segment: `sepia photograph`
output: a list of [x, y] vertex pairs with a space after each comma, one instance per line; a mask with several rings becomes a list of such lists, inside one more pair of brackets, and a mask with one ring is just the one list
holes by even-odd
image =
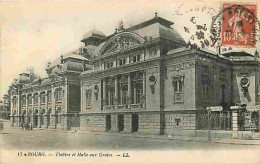
[[80, 163], [156, 163], [231, 163], [260, 164], [260, 22], [259, 1], [227, 0], [203, 0], [147, 1], [143, 0], [119, 1], [72, 1], [68, 0], [38, 1], [15, 1], [1, 0], [0, 5], [0, 149], [0, 164], [27, 163]]

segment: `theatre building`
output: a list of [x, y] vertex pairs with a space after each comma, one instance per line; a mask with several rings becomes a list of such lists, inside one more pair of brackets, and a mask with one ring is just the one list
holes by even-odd
[[234, 138], [244, 136], [249, 132], [259, 132], [259, 106], [260, 98], [258, 53], [250, 54], [243, 52], [232, 52], [224, 54], [213, 53], [206, 50], [201, 50], [191, 45], [187, 45], [181, 35], [172, 27], [173, 23], [156, 15], [151, 19], [125, 29], [122, 22], [113, 34], [106, 36], [101, 32], [93, 30], [85, 34], [81, 41], [85, 46], [79, 51], [64, 55], [52, 63], [49, 63], [47, 69], [48, 77], [41, 79], [29, 74], [21, 74], [19, 79], [13, 83], [11, 91], [11, 122], [15, 125], [22, 123], [26, 119], [35, 126], [41, 127], [70, 129], [79, 125], [81, 130], [123, 133], [158, 134], [201, 136], [206, 135], [210, 128], [213, 137], [223, 137]]
[[[244, 119], [241, 123], [240, 115], [245, 118], [245, 113], [251, 110], [250, 116], [254, 117], [254, 127], [256, 131], [259, 127], [259, 115], [257, 107], [259, 100], [258, 88], [259, 84], [259, 65], [258, 58], [253, 55], [245, 53], [231, 53], [220, 55], [197, 49], [185, 44], [184, 40], [178, 32], [170, 26], [174, 23], [160, 17], [156, 16], [152, 19], [128, 28], [124, 28], [122, 23], [113, 35], [98, 37], [94, 35], [82, 40], [86, 45], [92, 44], [94, 39], [96, 47], [90, 60], [93, 66], [92, 70], [82, 72], [80, 76], [81, 94], [81, 101], [80, 124], [82, 130], [117, 132], [152, 134], [198, 135], [210, 126], [214, 130], [221, 130], [225, 131], [240, 130], [238, 126], [240, 123], [244, 131], [247, 127]], [[208, 112], [211, 116], [209, 121], [208, 117]]]

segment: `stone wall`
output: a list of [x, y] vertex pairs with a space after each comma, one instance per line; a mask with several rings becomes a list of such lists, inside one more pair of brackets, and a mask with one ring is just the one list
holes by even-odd
[[158, 134], [159, 136], [160, 132], [160, 113], [158, 112], [154, 113], [156, 112], [150, 112], [148, 113], [142, 113], [138, 114], [139, 116], [139, 127], [138, 132], [142, 133], [143, 134]]
[[165, 134], [173, 135], [178, 136], [186, 135], [190, 136], [194, 136], [195, 135], [196, 123], [196, 114], [192, 113], [184, 113], [178, 112], [180, 113], [172, 112], [169, 112], [165, 113]]
[[105, 131], [106, 129], [105, 123], [106, 119], [105, 121], [106, 116], [104, 115], [89, 115], [83, 114], [81, 115], [80, 116], [80, 125], [81, 125], [80, 129], [83, 130], [98, 132]]

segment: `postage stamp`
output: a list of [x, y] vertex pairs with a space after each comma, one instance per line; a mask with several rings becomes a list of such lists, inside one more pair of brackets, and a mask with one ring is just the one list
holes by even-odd
[[253, 47], [255, 46], [256, 38], [255, 32], [256, 18], [256, 5], [254, 4], [242, 4], [224, 3], [223, 5], [221, 35], [221, 41], [222, 45], [237, 46], [249, 47]]

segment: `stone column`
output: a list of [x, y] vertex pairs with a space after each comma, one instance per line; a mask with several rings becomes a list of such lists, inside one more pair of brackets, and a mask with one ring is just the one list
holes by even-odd
[[114, 132], [118, 132], [118, 115], [116, 114], [112, 114], [111, 117], [111, 131]]
[[[31, 108], [33, 112], [34, 108], [34, 93], [32, 93], [32, 108]], [[27, 113], [29, 112], [28, 110]]]
[[69, 109], [69, 103], [68, 105], [69, 101], [68, 100], [70, 99], [69, 94], [69, 87], [68, 80], [66, 77], [65, 82], [65, 84], [62, 92], [63, 96], [62, 94], [62, 106], [61, 113], [58, 114], [62, 115], [57, 117], [61, 117], [60, 123], [59, 126], [61, 129], [70, 129], [70, 126], [72, 125], [68, 124], [69, 120], [70, 122], [68, 112], [74, 109]]
[[232, 116], [232, 126], [233, 134], [233, 138], [238, 138], [238, 111], [233, 111]]
[[35, 120], [35, 116], [34, 111], [31, 115], [30, 113], [30, 119], [33, 127], [35, 127], [35, 123], [34, 125]]
[[55, 111], [56, 107], [54, 106], [56, 106], [55, 95], [54, 85], [52, 84], [51, 92], [53, 93], [51, 95], [52, 107], [50, 115], [50, 128], [55, 129], [56, 129], [56, 120], [57, 122], [55, 115]]
[[132, 131], [132, 114], [124, 114], [124, 132], [129, 133], [133, 132]]
[[104, 78], [103, 81], [103, 108], [106, 104], [107, 106], [107, 87], [106, 84], [107, 86], [106, 79], [107, 78]]
[[128, 97], [127, 102], [128, 100], [129, 107], [131, 107], [131, 99], [132, 101], [131, 96], [131, 73], [129, 73], [128, 76]]
[[[29, 96], [27, 94], [26, 97], [26, 105], [25, 110], [28, 111], [28, 100]], [[23, 112], [22, 111], [22, 113], [23, 113]]]
[[40, 92], [38, 92], [38, 113], [41, 105], [41, 98], [40, 100], [41, 96]]
[[260, 109], [258, 112], [258, 132], [260, 132]]
[[42, 114], [42, 118], [43, 120], [42, 123], [43, 121], [43, 126], [41, 127], [46, 128], [47, 128], [47, 114], [46, 116], [48, 109], [48, 91], [46, 91], [45, 98], [45, 112], [40, 114]]
[[69, 95], [69, 90], [68, 86], [69, 88], [68, 82], [66, 77], [65, 81], [64, 92], [63, 91], [64, 96], [62, 96], [62, 99], [64, 100], [62, 100], [64, 108], [64, 112], [67, 113], [68, 113], [69, 109], [70, 110], [68, 106], [68, 99], [70, 98]]
[[20, 90], [18, 90], [17, 101], [17, 117], [18, 115], [17, 120], [17, 126], [20, 126], [21, 120], [21, 116], [20, 118], [21, 112], [21, 97], [20, 93], [21, 95]]
[[115, 101], [116, 109], [119, 101], [118, 90], [118, 77], [116, 74], [115, 79]]
[[38, 111], [38, 115], [35, 116], [38, 117], [38, 123], [37, 128], [41, 128], [41, 116], [40, 111]]
[[120, 100], [122, 106], [123, 104], [123, 85], [122, 84], [118, 85], [120, 86]]
[[47, 112], [48, 108], [48, 90], [45, 95], [45, 114]]
[[83, 98], [84, 100], [83, 95], [83, 83], [81, 81], [80, 85], [81, 95], [81, 104], [80, 113], [83, 112], [83, 101], [84, 103]]
[[146, 75], [144, 70], [143, 73], [143, 93], [141, 101], [142, 100], [141, 104], [142, 102], [143, 108], [145, 108], [146, 102]]

